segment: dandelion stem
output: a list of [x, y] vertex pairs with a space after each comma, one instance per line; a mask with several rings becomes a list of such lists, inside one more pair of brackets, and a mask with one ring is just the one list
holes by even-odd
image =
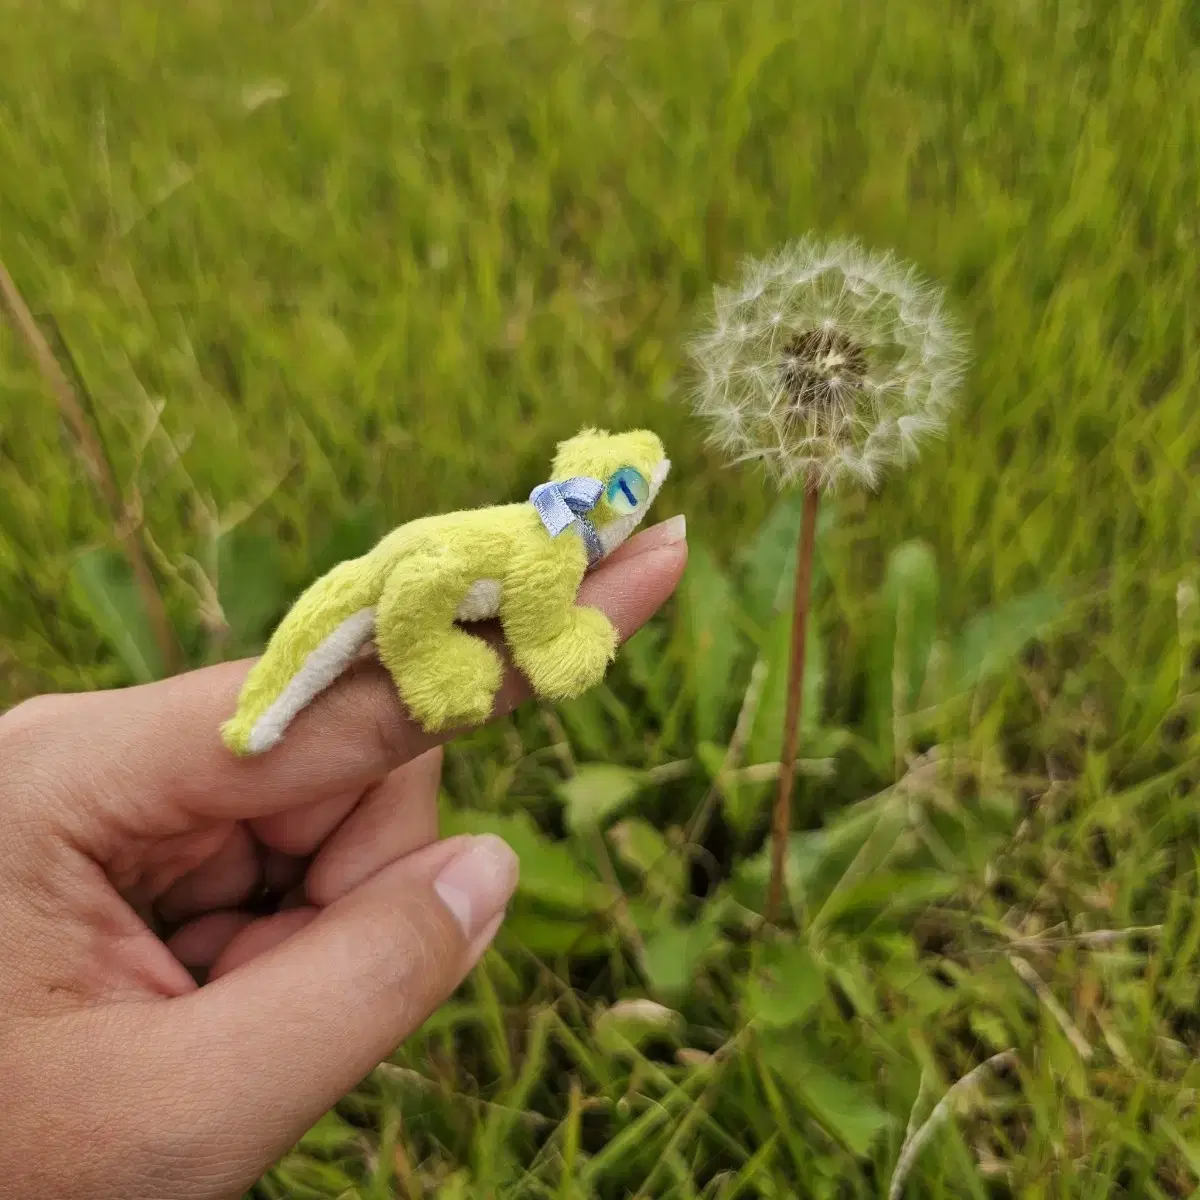
[[770, 881], [764, 917], [767, 923], [773, 922], [783, 896], [786, 853], [791, 825], [791, 800], [798, 752], [803, 695], [816, 523], [820, 494], [818, 486], [810, 482], [805, 489], [803, 513], [797, 551], [791, 648], [783, 744], [773, 816]]

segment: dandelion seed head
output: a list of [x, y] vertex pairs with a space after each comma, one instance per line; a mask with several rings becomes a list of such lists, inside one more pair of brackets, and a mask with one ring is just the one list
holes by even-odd
[[941, 433], [967, 363], [965, 337], [944, 310], [942, 292], [891, 254], [870, 254], [855, 242], [820, 243], [807, 238], [782, 249], [769, 259], [747, 261], [739, 284], [714, 290], [714, 321], [690, 346], [701, 376], [692, 401], [693, 410], [709, 425], [709, 442], [733, 462], [759, 462], [779, 484], [812, 483], [826, 490], [850, 484], [876, 489], [888, 468], [910, 462], [925, 442]]

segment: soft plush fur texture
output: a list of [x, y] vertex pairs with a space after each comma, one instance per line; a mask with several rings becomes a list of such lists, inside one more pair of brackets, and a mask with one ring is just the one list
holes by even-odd
[[[306, 590], [278, 627], [262, 657], [247, 676], [234, 716], [221, 727], [225, 744], [237, 754], [259, 754], [276, 744], [293, 718], [346, 668], [371, 638], [412, 717], [430, 733], [482, 721], [490, 714], [502, 674], [501, 659], [491, 646], [459, 624], [499, 616], [511, 656], [538, 695], [557, 701], [577, 696], [600, 681], [616, 650], [616, 632], [603, 612], [575, 604], [577, 592], [589, 564], [585, 545], [574, 526], [552, 539], [531, 503], [521, 503], [422, 518], [394, 530], [366, 555], [340, 564]], [[551, 482], [587, 475], [607, 483], [623, 468], [634, 468], [646, 482], [648, 494], [630, 511], [610, 500], [606, 491], [588, 515], [607, 555], [624, 541], [645, 516], [670, 468], [659, 438], [646, 430], [614, 434], [586, 429], [558, 447]]]

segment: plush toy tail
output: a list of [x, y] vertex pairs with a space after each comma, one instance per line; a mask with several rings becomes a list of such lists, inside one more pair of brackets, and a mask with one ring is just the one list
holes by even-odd
[[235, 714], [221, 726], [222, 739], [228, 748], [240, 755], [260, 754], [275, 745], [296, 715], [340, 675], [374, 634], [375, 607], [379, 592], [378, 569], [369, 556], [340, 564], [305, 591], [276, 629], [265, 652], [246, 677]]

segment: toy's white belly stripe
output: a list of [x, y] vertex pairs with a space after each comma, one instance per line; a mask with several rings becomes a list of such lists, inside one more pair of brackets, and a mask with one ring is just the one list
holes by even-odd
[[375, 608], [367, 607], [351, 615], [310, 653], [303, 666], [252, 728], [247, 746], [251, 753], [261, 753], [274, 745], [297, 714], [344, 671], [364, 644], [372, 638], [374, 631]]
[[[267, 750], [278, 741], [289, 724], [307, 704], [335, 681], [374, 634], [375, 608], [367, 607], [346, 618], [308, 657], [303, 666], [253, 727], [248, 742], [249, 751], [256, 754]], [[480, 579], [475, 582], [464, 596], [456, 612], [456, 619], [462, 621], [482, 621], [498, 616], [502, 584], [496, 579]]]

